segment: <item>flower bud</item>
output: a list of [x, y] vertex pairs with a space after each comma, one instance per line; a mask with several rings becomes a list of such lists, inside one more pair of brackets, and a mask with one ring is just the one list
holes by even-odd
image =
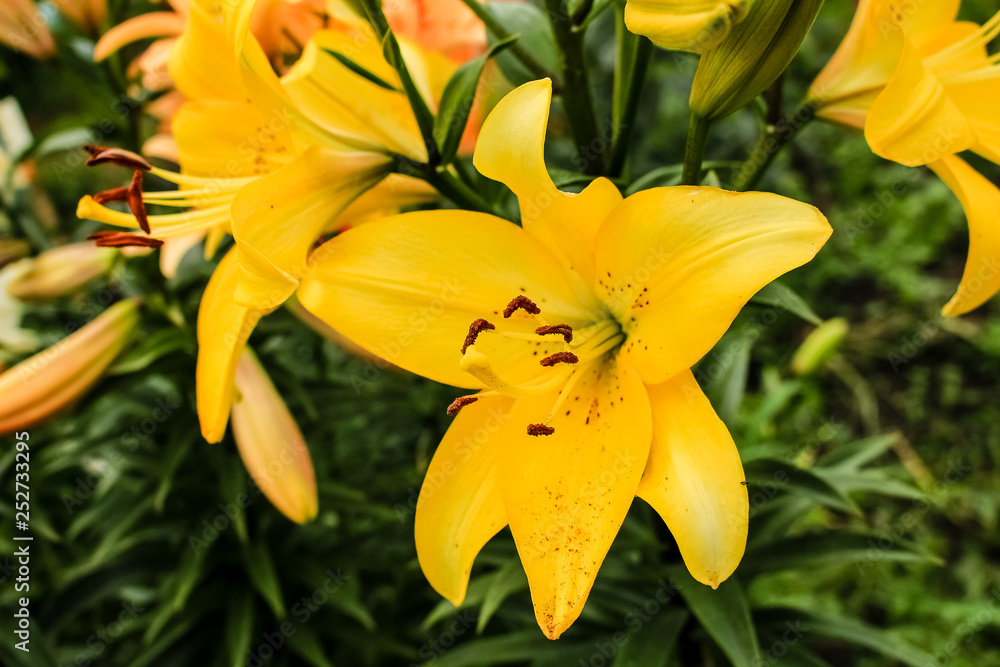
[[139, 300], [133, 299], [119, 302], [92, 321], [49, 348], [31, 357], [0, 374], [0, 434], [32, 426], [44, 420], [83, 395], [102, 375], [128, 343], [138, 328], [140, 320], [138, 312]]
[[792, 361], [792, 370], [797, 375], [805, 375], [813, 373], [824, 365], [838, 350], [848, 331], [848, 322], [842, 318], [836, 318], [827, 321], [822, 324], [808, 336], [796, 352]]
[[733, 27], [728, 36], [715, 48], [702, 55], [692, 87], [690, 106], [692, 113], [705, 119], [718, 119], [727, 116], [746, 105], [771, 85], [788, 66], [815, 20], [823, 0], [758, 0], [751, 3], [745, 18]]
[[45, 59], [56, 54], [56, 46], [45, 20], [32, 0], [4, 0], [0, 5], [0, 41], [36, 59]]
[[54, 5], [73, 23], [81, 30], [92, 35], [98, 34], [104, 26], [107, 14], [107, 0], [50, 0]]
[[315, 518], [318, 511], [318, 501], [314, 470], [305, 441], [292, 415], [253, 352], [246, 347], [236, 368], [235, 385], [242, 397], [232, 405], [231, 421], [238, 450], [246, 468], [257, 485], [275, 507], [291, 520], [302, 524]]
[[743, 19], [752, 0], [717, 0], [713, 1], [697, 0], [628, 0], [625, 11], [625, 22], [628, 29], [635, 34], [643, 35], [659, 46], [668, 49], [703, 53], [715, 47], [730, 34], [733, 25]]
[[117, 253], [114, 249], [97, 247], [92, 243], [86, 242], [61, 246], [45, 252], [30, 261], [29, 268], [9, 284], [7, 289], [10, 295], [21, 300], [37, 300], [53, 298], [66, 295], [76, 290], [94, 278], [107, 272], [110, 268]]

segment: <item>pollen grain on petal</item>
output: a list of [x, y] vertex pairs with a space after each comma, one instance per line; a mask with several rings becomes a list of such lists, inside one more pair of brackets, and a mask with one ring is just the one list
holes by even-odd
[[542, 367], [550, 367], [560, 363], [568, 363], [573, 364], [578, 363], [579, 359], [576, 355], [570, 352], [558, 352], [556, 353], [544, 358], [539, 362]]
[[529, 424], [527, 427], [527, 434], [533, 436], [545, 436], [553, 434], [555, 429], [552, 427], [547, 426], [543, 424]]
[[530, 299], [523, 295], [518, 295], [512, 299], [503, 311], [504, 318], [509, 318], [517, 309], [522, 309], [533, 315], [538, 315], [541, 311], [539, 307]]
[[132, 247], [142, 247], [157, 248], [163, 245], [163, 241], [155, 238], [122, 232], [104, 231], [94, 233], [87, 237], [88, 240], [93, 240], [98, 247], [109, 247], [113, 248]]
[[151, 230], [146, 212], [142, 194], [143, 176], [142, 170], [136, 170], [130, 185], [127, 190], [127, 200], [130, 208], [141, 228], [146, 234], [150, 234]]
[[110, 148], [88, 144], [83, 147], [90, 155], [86, 162], [86, 166], [95, 166], [107, 163], [115, 164], [136, 170], [147, 171], [151, 170], [152, 166], [146, 159], [134, 152], [115, 147]]
[[572, 342], [573, 338], [573, 330], [571, 326], [566, 324], [557, 324], [555, 325], [551, 325], [538, 327], [535, 331], [536, 334], [541, 335], [562, 335], [566, 343]]
[[450, 404], [446, 410], [447, 416], [455, 416], [465, 407], [479, 400], [477, 396], [463, 396], [456, 399]]
[[475, 344], [477, 338], [480, 333], [487, 330], [495, 330], [495, 326], [491, 323], [484, 319], [480, 318], [472, 322], [461, 350], [462, 354], [464, 355], [469, 347]]

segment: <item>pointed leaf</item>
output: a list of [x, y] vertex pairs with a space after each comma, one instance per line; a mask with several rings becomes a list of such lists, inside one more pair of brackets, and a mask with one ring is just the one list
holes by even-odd
[[781, 308], [814, 325], [820, 325], [823, 321], [811, 308], [805, 300], [792, 289], [780, 281], [774, 281], [763, 288], [750, 300], [753, 303]]
[[745, 576], [768, 572], [791, 570], [811, 570], [821, 567], [851, 564], [862, 570], [875, 563], [889, 561], [894, 562], [927, 563], [941, 562], [936, 557], [917, 551], [915, 546], [898, 539], [891, 539], [883, 535], [848, 534], [841, 532], [810, 534], [779, 539], [765, 544], [751, 545], [740, 567], [740, 573]]
[[759, 664], [760, 648], [755, 628], [751, 617], [749, 601], [740, 581], [735, 575], [723, 583], [716, 590], [695, 581], [684, 568], [674, 568], [672, 572], [672, 577], [687, 604], [704, 629], [736, 667], [749, 667]]

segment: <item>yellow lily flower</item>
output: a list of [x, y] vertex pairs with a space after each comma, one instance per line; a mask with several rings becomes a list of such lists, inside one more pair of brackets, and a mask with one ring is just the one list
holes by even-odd
[[651, 504], [666, 521], [694, 578], [715, 588], [732, 573], [744, 554], [749, 503], [739, 456], [732, 439], [695, 380], [689, 368], [715, 344], [753, 293], [773, 279], [811, 259], [830, 235], [829, 225], [816, 208], [771, 194], [729, 192], [709, 187], [656, 188], [623, 199], [613, 183], [601, 177], [576, 196], [557, 190], [545, 167], [543, 149], [551, 96], [549, 80], [527, 83], [505, 97], [485, 120], [473, 161], [485, 176], [505, 183], [518, 196], [523, 227], [485, 214], [462, 211], [413, 212], [370, 222], [335, 237], [320, 248], [297, 296], [306, 308], [370, 351], [407, 370], [441, 382], [478, 391], [455, 402], [448, 412], [460, 412], [432, 458], [418, 502], [415, 523], [418, 558], [431, 586], [456, 605], [463, 600], [475, 555], [494, 534], [509, 524], [529, 581], [536, 618], [546, 636], [555, 640], [579, 616], [599, 568], [636, 494]]
[[129, 342], [139, 326], [138, 300], [133, 299], [119, 302], [92, 321], [53, 346], [25, 360], [0, 374], [0, 434], [22, 429], [41, 422], [58, 412], [80, 397], [97, 381]]
[[632, 33], [646, 36], [657, 45], [667, 49], [688, 51], [703, 53], [717, 46], [729, 33], [733, 25], [741, 20], [746, 15], [747, 7], [751, 0], [627, 0], [625, 12], [625, 24]]
[[958, 196], [967, 215], [970, 233], [970, 248], [964, 274], [955, 296], [943, 307], [943, 314], [954, 316], [970, 312], [1000, 290], [1000, 268], [994, 259], [1000, 247], [1000, 230], [995, 223], [996, 210], [1000, 210], [1000, 190], [956, 155], [968, 149], [1000, 164], [1000, 117], [993, 102], [1000, 96], [1000, 56], [987, 54], [986, 46], [1000, 33], [1000, 13], [981, 26], [956, 19], [961, 0], [940, 0], [933, 2], [901, 3], [891, 0], [861, 0], [855, 17], [841, 46], [810, 88], [809, 98], [819, 117], [863, 130], [874, 153], [907, 166], [926, 165], [935, 171]]
[[[179, 90], [189, 98], [175, 118], [173, 128], [180, 156], [181, 174], [136, 162], [137, 168], [179, 185], [178, 191], [141, 192], [142, 203], [192, 209], [181, 213], [147, 216], [150, 234], [162, 239], [181, 238], [188, 244], [197, 241], [196, 234], [207, 234], [206, 254], [212, 254], [225, 233], [232, 232], [236, 241], [235, 253], [220, 264], [202, 302], [199, 317], [198, 406], [204, 436], [212, 443], [222, 439], [233, 398], [233, 376], [242, 348], [257, 320], [292, 295], [305, 271], [314, 241], [376, 205], [383, 210], [433, 199], [436, 193], [421, 181], [395, 175], [387, 178], [391, 152], [426, 161], [426, 149], [404, 95], [384, 88], [356, 73], [330, 53], [339, 49], [384, 80], [397, 83], [374, 35], [328, 30], [316, 32], [301, 58], [282, 79], [276, 76], [254, 37], [246, 32], [254, 2], [216, 4], [208, 0], [195, 0], [190, 6], [186, 26], [171, 54], [171, 71]], [[439, 94], [444, 84], [455, 65], [444, 58], [409, 49], [417, 84]], [[135, 229], [142, 224], [135, 216], [105, 207], [98, 198], [84, 197], [78, 207], [78, 216]], [[123, 198], [124, 192], [102, 193], [106, 199]]]
[[290, 519], [298, 523], [305, 523], [315, 518], [318, 510], [318, 500], [314, 470], [305, 441], [298, 426], [272, 382], [252, 351], [248, 348], [243, 351], [235, 372], [235, 383], [241, 397], [232, 407], [233, 433], [241, 458], [256, 484], [275, 507]]

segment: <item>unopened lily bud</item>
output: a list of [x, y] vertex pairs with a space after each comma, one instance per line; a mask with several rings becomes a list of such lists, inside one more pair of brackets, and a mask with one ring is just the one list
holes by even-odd
[[31, 357], [0, 374], [0, 434], [28, 427], [43, 421], [83, 395], [101, 376], [131, 340], [139, 325], [138, 299], [120, 301], [92, 321], [54, 345]]
[[56, 46], [45, 20], [32, 0], [4, 0], [0, 5], [0, 41], [36, 59], [45, 59], [56, 54]]
[[703, 53], [715, 47], [729, 35], [734, 25], [743, 19], [752, 0], [628, 0], [625, 11], [625, 24], [631, 32], [648, 37], [653, 42], [662, 48]]
[[111, 267], [117, 252], [110, 248], [102, 248], [88, 242], [64, 245], [45, 252], [30, 261], [29, 268], [8, 285], [8, 293], [19, 300], [38, 300], [59, 297], [73, 292], [91, 280], [107, 272]]
[[838, 350], [848, 331], [848, 322], [842, 318], [836, 318], [827, 321], [822, 324], [808, 336], [796, 352], [792, 361], [792, 370], [797, 375], [806, 375], [814, 372], [823, 366]]
[[746, 105], [770, 86], [784, 71], [798, 50], [821, 8], [823, 0], [756, 0], [750, 4], [746, 17], [732, 28], [728, 36], [715, 48], [702, 55], [692, 87], [690, 106], [692, 113], [705, 119], [718, 119], [729, 115]]
[[27, 256], [30, 251], [30, 245], [27, 241], [12, 239], [0, 239], [0, 268], [12, 262]]
[[288, 518], [301, 524], [316, 518], [318, 510], [318, 500], [314, 469], [303, 436], [290, 412], [268, 376], [251, 350], [245, 349], [237, 366], [235, 378], [236, 387], [242, 397], [232, 405], [231, 421], [238, 450], [245, 466], [257, 485], [274, 506]]

